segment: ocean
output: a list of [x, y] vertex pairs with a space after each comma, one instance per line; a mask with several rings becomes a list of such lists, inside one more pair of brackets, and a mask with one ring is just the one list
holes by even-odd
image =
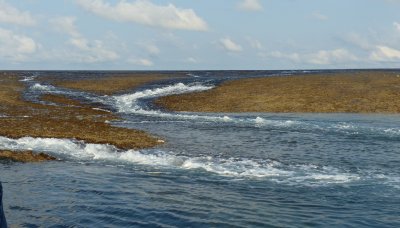
[[[29, 149], [47, 153], [62, 160], [38, 164], [0, 163], [0, 177], [4, 190], [4, 208], [9, 225], [20, 227], [309, 227], [400, 227], [400, 115], [366, 114], [337, 114], [211, 113], [169, 112], [153, 105], [152, 100], [161, 96], [208, 90], [229, 79], [269, 76], [340, 72], [347, 71], [203, 71], [183, 72], [189, 77], [148, 84], [131, 91], [109, 96], [102, 96], [85, 92], [59, 88], [36, 80], [40, 76], [53, 75], [62, 78], [83, 78], [95, 75], [102, 77], [110, 72], [40, 72], [26, 71], [20, 73], [28, 87], [23, 96], [34, 102], [40, 102], [40, 94], [60, 94], [98, 105], [121, 116], [122, 120], [109, 123], [117, 126], [143, 130], [165, 139], [166, 143], [156, 148], [137, 151], [131, 150], [123, 151], [109, 145], [89, 144], [73, 139], [27, 138], [13, 139], [0, 137], [0, 149], [25, 150]], [[126, 74], [130, 72], [113, 72], [119, 74]]]

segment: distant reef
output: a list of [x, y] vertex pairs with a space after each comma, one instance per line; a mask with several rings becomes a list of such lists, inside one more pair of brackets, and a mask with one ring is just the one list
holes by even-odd
[[56, 158], [46, 154], [42, 153], [34, 153], [31, 151], [14, 151], [0, 150], [0, 161], [20, 162], [26, 163], [31, 162], [38, 162], [51, 161], [56, 160]]
[[400, 73], [385, 71], [360, 71], [352, 73], [340, 73], [282, 76], [243, 79], [228, 81], [209, 91], [163, 97], [156, 100], [156, 104], [169, 110], [178, 111], [201, 112], [231, 112], [235, 113], [244, 112], [298, 113], [400, 113]]
[[[37, 103], [26, 100], [22, 95], [26, 89], [26, 84], [21, 81], [23, 78], [19, 72], [2, 72], [0, 79], [0, 136], [16, 139], [24, 137], [53, 138], [67, 138], [81, 140], [87, 143], [110, 144], [120, 149], [139, 149], [155, 147], [164, 141], [143, 131], [113, 126], [108, 123], [113, 120], [119, 120], [118, 116], [93, 104], [87, 104], [62, 95], [54, 94], [41, 95], [40, 100], [48, 103]], [[38, 81], [63, 85], [76, 89], [86, 90], [100, 94], [110, 94], [128, 89], [133, 89], [146, 83], [157, 80], [162, 80], [168, 78], [168, 76], [162, 75], [150, 75], [144, 76], [132, 74], [122, 77], [106, 77], [100, 80], [96, 77], [90, 78], [86, 78], [80, 82], [80, 80], [69, 80], [57, 78], [36, 78]], [[54, 158], [44, 154], [33, 153], [29, 151], [23, 152], [1, 151], [0, 158], [24, 162], [50, 160]], [[79, 83], [82, 83], [82, 88], [79, 88]]]

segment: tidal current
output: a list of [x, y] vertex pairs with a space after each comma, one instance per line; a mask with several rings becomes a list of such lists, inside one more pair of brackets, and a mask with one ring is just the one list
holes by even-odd
[[169, 112], [153, 105], [152, 99], [166, 95], [208, 90], [229, 79], [264, 76], [280, 76], [315, 72], [287, 71], [268, 72], [259, 71], [241, 72], [231, 71], [205, 72], [188, 72], [188, 77], [149, 84], [132, 91], [111, 96], [101, 96], [89, 93], [55, 87], [50, 84], [42, 83], [36, 78], [49, 74], [64, 78], [74, 77], [79, 78], [95, 75], [103, 76], [108, 72], [22, 72], [22, 80], [28, 88], [23, 97], [41, 103], [40, 94], [60, 94], [90, 103], [101, 104], [101, 108], [117, 113], [123, 120], [110, 123], [117, 126], [144, 130], [166, 140], [165, 144], [154, 149], [121, 151], [110, 145], [89, 144], [73, 139], [31, 138], [10, 139], [0, 136], [0, 149], [41, 151], [57, 157], [62, 161], [34, 164], [0, 163], [0, 177], [4, 190], [4, 208], [9, 225], [28, 227], [258, 227], [302, 227], [306, 226], [329, 227], [400, 227], [400, 115], [322, 114], [228, 113], [207, 113]]

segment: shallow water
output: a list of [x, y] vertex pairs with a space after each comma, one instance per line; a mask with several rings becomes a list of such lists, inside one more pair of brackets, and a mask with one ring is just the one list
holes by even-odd
[[[312, 114], [270, 114], [266, 113], [230, 114], [169, 113], [151, 106], [150, 100], [158, 96], [210, 89], [225, 79], [263, 75], [294, 74], [298, 72], [190, 72], [190, 78], [150, 85], [128, 93], [115, 96], [101, 96], [53, 87], [37, 82], [34, 76], [49, 74], [45, 72], [25, 72], [25, 82], [31, 87], [24, 96], [38, 102], [37, 95], [43, 93], [63, 94], [89, 102], [103, 103], [103, 107], [118, 113], [125, 119], [113, 125], [145, 130], [166, 139], [166, 144], [156, 149], [137, 151], [117, 151], [113, 146], [89, 144], [69, 139], [47, 139], [23, 138], [15, 140], [0, 137], [0, 149], [29, 149], [44, 151], [63, 159], [63, 161], [40, 164], [0, 164], [0, 173], [5, 193], [5, 211], [10, 224], [29, 227], [58, 225], [67, 226], [98, 227], [143, 226], [155, 227], [186, 226], [222, 227], [277, 226], [293, 227], [304, 226], [357, 226], [400, 227], [400, 115]], [[58, 72], [59, 77], [86, 77], [84, 72]]]

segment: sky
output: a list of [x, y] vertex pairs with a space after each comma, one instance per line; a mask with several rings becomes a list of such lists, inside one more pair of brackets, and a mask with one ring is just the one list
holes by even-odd
[[272, 70], [317, 69], [381, 68], [400, 68], [400, 0], [0, 0], [0, 70]]

